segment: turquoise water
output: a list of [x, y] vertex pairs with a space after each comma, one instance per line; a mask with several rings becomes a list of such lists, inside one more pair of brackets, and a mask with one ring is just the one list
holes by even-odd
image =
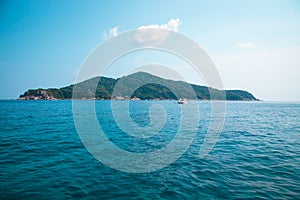
[[[177, 161], [166, 167], [154, 172], [138, 174], [121, 172], [106, 166], [97, 160], [86, 150], [79, 137], [74, 126], [71, 101], [0, 101], [0, 199], [129, 199], [286, 199], [300, 199], [300, 103], [237, 102], [227, 102], [225, 127], [215, 147], [206, 158], [200, 159], [198, 154], [209, 123], [210, 102], [199, 102], [201, 113], [201, 119], [195, 139], [190, 147]], [[166, 108], [167, 122], [162, 132], [152, 138], [138, 140], [125, 134], [114, 122], [110, 108], [110, 101], [96, 101], [96, 109], [99, 122], [109, 139], [121, 148], [134, 152], [145, 152], [159, 149], [171, 141], [176, 133], [180, 119], [180, 108], [175, 101], [143, 101], [130, 103], [130, 115], [135, 122], [142, 126], [147, 126], [150, 120], [147, 110], [154, 104], [160, 104]]]

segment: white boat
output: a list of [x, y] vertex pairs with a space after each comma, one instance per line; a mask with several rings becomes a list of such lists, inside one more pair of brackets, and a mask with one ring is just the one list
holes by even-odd
[[184, 104], [188, 103], [188, 100], [184, 98], [180, 98], [178, 101], [178, 104]]

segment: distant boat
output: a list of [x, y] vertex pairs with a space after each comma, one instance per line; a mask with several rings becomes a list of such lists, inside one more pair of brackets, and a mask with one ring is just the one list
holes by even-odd
[[180, 98], [178, 101], [178, 104], [184, 104], [188, 103], [188, 100], [184, 98]]

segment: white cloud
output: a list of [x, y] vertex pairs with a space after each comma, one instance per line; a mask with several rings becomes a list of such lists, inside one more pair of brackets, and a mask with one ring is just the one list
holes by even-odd
[[165, 24], [158, 25], [158, 24], [145, 25], [138, 27], [138, 29], [155, 28], [167, 29], [173, 31], [178, 32], [178, 29], [181, 24], [181, 20], [178, 18], [174, 19], [169, 20], [169, 22]]
[[237, 44], [238, 48], [243, 49], [247, 49], [256, 47], [255, 46], [255, 44], [250, 42], [240, 42]]
[[109, 29], [109, 35], [113, 37], [118, 35], [119, 33], [118, 32], [118, 28], [119, 28], [117, 25], [116, 27]]
[[139, 43], [147, 43], [154, 44], [158, 45], [163, 44], [168, 37], [169, 35], [169, 31], [167, 30], [156, 28], [152, 27], [155, 29], [147, 28], [138, 29], [137, 33], [134, 36], [134, 40]]
[[112, 37], [117, 36], [118, 36], [119, 32], [118, 31], [119, 26], [115, 26], [117, 27], [114, 27], [110, 29], [109, 29], [108, 33], [106, 32], [105, 31], [102, 35], [102, 39], [105, 40]]
[[171, 19], [168, 23], [167, 26], [168, 24], [168, 29], [172, 30], [176, 32], [178, 32], [178, 27], [180, 26], [181, 22], [179, 18], [175, 19]]
[[[148, 42], [163, 43], [165, 40], [169, 35], [170, 34], [166, 31], [154, 30], [157, 29], [162, 29], [177, 32], [179, 31], [179, 27], [182, 23], [180, 19], [176, 18], [177, 19], [170, 19], [167, 23], [163, 24], [156, 24], [144, 25], [137, 28], [138, 29], [138, 33], [136, 34], [135, 39], [138, 42]], [[102, 38], [105, 40], [111, 37], [118, 36], [119, 34], [119, 29], [118, 31], [119, 26], [117, 26], [110, 29], [109, 30], [107, 34], [107, 32], [103, 33]], [[153, 30], [149, 29], [153, 28]]]
[[179, 18], [175, 19], [173, 19], [169, 20], [169, 22], [165, 24], [161, 24], [159, 25], [157, 24], [145, 25], [138, 27], [138, 31], [134, 38], [135, 38], [136, 41], [140, 43], [149, 42], [155, 44], [162, 44], [168, 37], [170, 33], [169, 34], [169, 30], [172, 31], [178, 32], [178, 29], [181, 24], [181, 22]]

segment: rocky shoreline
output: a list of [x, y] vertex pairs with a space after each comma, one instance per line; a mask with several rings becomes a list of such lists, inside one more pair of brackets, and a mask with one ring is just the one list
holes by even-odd
[[[31, 90], [30, 90], [26, 92], [18, 98], [16, 99], [19, 100], [61, 100], [63, 99], [58, 99], [48, 94], [46, 90], [40, 89], [34, 92]], [[131, 98], [127, 96], [124, 97], [120, 96], [117, 96], [113, 97], [109, 100], [132, 100], [134, 101], [141, 100], [140, 98], [136, 97]], [[82, 98], [78, 100], [105, 100], [107, 99], [99, 98]], [[68, 100], [70, 100], [69, 98]]]
[[26, 92], [18, 98], [16, 99], [19, 100], [58, 100], [52, 96], [48, 94], [46, 90], [37, 90], [36, 93]]

